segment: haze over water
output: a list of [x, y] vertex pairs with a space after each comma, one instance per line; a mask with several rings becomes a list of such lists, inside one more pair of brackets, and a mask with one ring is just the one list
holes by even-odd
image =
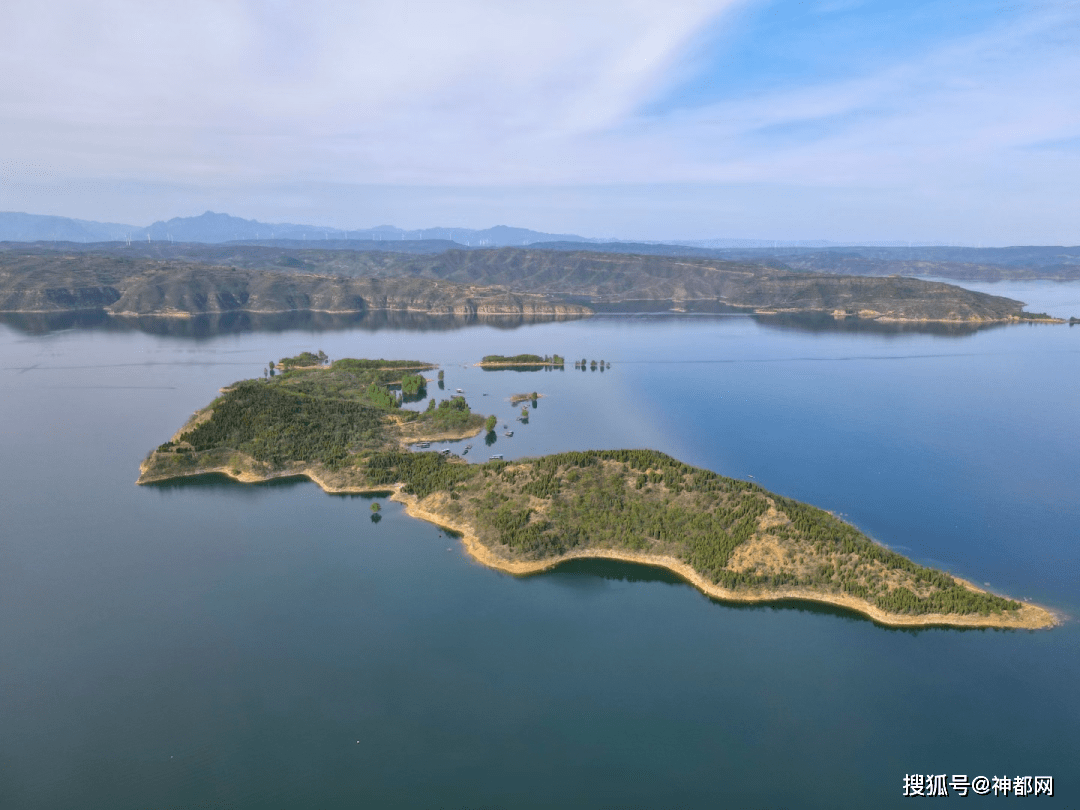
[[[296, 807], [901, 807], [904, 774], [1053, 775], [1056, 797], [1035, 800], [1043, 808], [1077, 804], [1076, 759], [1080, 749], [1080, 565], [1080, 475], [1080, 328], [1018, 325], [959, 335], [825, 331], [766, 325], [747, 318], [649, 316], [493, 329], [243, 333], [187, 339], [86, 329], [31, 335], [0, 324], [2, 538], [0, 551], [0, 806], [33, 808]], [[456, 541], [383, 499], [382, 521], [371, 522], [370, 499], [328, 496], [308, 481], [249, 487], [215, 479], [137, 488], [138, 463], [226, 384], [258, 374], [270, 359], [321, 348], [330, 355], [438, 361], [446, 372], [444, 397], [461, 387], [475, 410], [500, 416], [496, 445], [473, 438], [470, 461], [591, 448], [647, 447], [839, 513], [874, 538], [915, 559], [1070, 616], [1050, 632], [891, 630], [841, 611], [802, 604], [750, 607], [715, 603], [662, 571], [616, 563], [583, 562], [518, 580], [472, 563]], [[570, 362], [565, 371], [485, 372], [471, 365], [486, 353], [560, 353]], [[510, 393], [544, 393], [526, 426], [516, 423]], [[580, 357], [612, 362], [604, 373], [571, 368]], [[998, 806], [1005, 798], [952, 797], [963, 806]]]

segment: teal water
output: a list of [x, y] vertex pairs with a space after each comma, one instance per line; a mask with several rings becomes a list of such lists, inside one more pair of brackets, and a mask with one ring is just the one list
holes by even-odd
[[[509, 329], [284, 331], [186, 337], [86, 329], [31, 334], [0, 325], [0, 512], [0, 806], [26, 808], [636, 807], [833, 808], [901, 807], [904, 774], [1053, 775], [1056, 795], [1038, 806], [1077, 806], [1076, 759], [1080, 751], [1080, 633], [1074, 620], [1044, 632], [890, 630], [843, 611], [803, 604], [748, 607], [715, 603], [662, 571], [617, 563], [583, 562], [521, 580], [478, 566], [450, 538], [383, 499], [382, 521], [370, 521], [369, 499], [328, 496], [307, 481], [248, 487], [213, 478], [151, 488], [134, 486], [140, 460], [228, 382], [259, 374], [268, 360], [322, 347], [330, 356], [426, 358], [444, 364], [447, 394], [460, 386], [475, 409], [501, 418], [495, 446], [472, 440], [471, 460], [589, 448], [650, 447], [840, 513], [870, 535], [913, 558], [1076, 617], [1080, 611], [1080, 425], [1080, 329], [1024, 326], [958, 334], [820, 331], [734, 317], [611, 317]], [[491, 353], [540, 352], [611, 361], [607, 371], [484, 372], [470, 364]], [[533, 389], [544, 395], [525, 426], [506, 398]], [[965, 806], [997, 806], [1004, 798], [952, 797]]]

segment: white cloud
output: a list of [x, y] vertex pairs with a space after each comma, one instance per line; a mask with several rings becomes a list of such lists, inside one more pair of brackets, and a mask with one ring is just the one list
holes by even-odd
[[0, 12], [0, 69], [6, 77], [0, 103], [6, 151], [46, 153], [48, 160], [77, 169], [179, 178], [200, 174], [276, 175], [391, 182], [463, 179], [485, 166], [504, 178], [530, 162], [532, 150], [617, 125], [657, 88], [686, 39], [732, 4], [733, 0], [693, 0], [660, 6], [646, 0], [591, 2], [555, 0], [533, 5], [477, 0], [456, 3], [230, 2], [199, 0], [181, 5], [109, 0], [97, 3], [12, 3]]

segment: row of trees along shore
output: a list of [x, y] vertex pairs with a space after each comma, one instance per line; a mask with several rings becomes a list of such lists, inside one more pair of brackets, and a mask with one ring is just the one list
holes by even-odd
[[561, 366], [565, 364], [565, 358], [557, 354], [540, 356], [535, 354], [519, 354], [514, 356], [492, 355], [483, 356], [480, 364], [510, 364], [533, 365], [544, 364], [557, 366]]
[[575, 368], [579, 368], [584, 371], [587, 367], [595, 371], [598, 367], [602, 372], [605, 368], [610, 368], [611, 364], [603, 360], [593, 360], [589, 361], [583, 358], [579, 361], [575, 361], [574, 366]]

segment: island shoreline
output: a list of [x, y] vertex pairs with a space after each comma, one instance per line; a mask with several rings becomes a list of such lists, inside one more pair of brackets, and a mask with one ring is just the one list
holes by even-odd
[[[790, 588], [768, 591], [741, 592], [729, 590], [707, 580], [685, 562], [671, 557], [604, 548], [576, 550], [553, 558], [535, 561], [514, 561], [500, 556], [480, 540], [472, 527], [432, 508], [421, 499], [404, 492], [402, 483], [377, 487], [337, 486], [309, 466], [265, 474], [215, 467], [202, 468], [179, 474], [146, 477], [147, 462], [143, 461], [138, 485], [155, 484], [177, 479], [219, 474], [242, 483], [261, 483], [279, 479], [305, 477], [329, 494], [371, 494], [392, 492], [388, 499], [401, 503], [409, 516], [453, 531], [458, 534], [466, 552], [479, 564], [515, 576], [530, 576], [550, 570], [565, 562], [578, 559], [606, 559], [663, 568], [673, 573], [707, 597], [726, 603], [759, 604], [793, 601], [822, 604], [852, 611], [880, 625], [894, 628], [943, 627], [961, 629], [1048, 629], [1060, 624], [1063, 618], [1047, 608], [1026, 602], [1013, 614], [927, 614], [909, 615], [888, 613], [865, 601], [849, 595], [808, 592]], [[974, 592], [990, 593], [955, 575], [955, 580]]]

